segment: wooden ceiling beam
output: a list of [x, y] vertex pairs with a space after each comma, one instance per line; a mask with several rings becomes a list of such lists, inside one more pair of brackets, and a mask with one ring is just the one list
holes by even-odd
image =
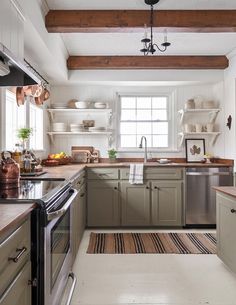
[[[122, 32], [136, 32], [143, 31], [144, 24], [149, 24], [150, 16], [150, 10], [50, 10], [46, 16], [45, 22], [48, 32], [53, 33], [81, 33], [86, 32], [91, 33]], [[202, 32], [206, 33], [227, 32], [236, 32], [236, 10], [156, 10], [154, 13], [154, 23], [155, 31], [162, 31], [166, 29], [170, 32]]]
[[67, 62], [67, 66], [69, 70], [82, 70], [119, 69], [125, 70], [129, 69], [176, 69], [180, 70], [189, 69], [226, 69], [229, 64], [228, 60], [226, 56], [70, 56]]

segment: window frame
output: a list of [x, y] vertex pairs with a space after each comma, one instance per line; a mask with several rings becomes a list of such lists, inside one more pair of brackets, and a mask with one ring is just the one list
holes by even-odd
[[[6, 126], [6, 118], [5, 114], [6, 110], [6, 92], [7, 90], [11, 91], [10, 88], [0, 88], [0, 115], [0, 124], [1, 128], [0, 137], [0, 146], [2, 151], [7, 149], [6, 148], [6, 132], [5, 134]], [[44, 152], [45, 150], [45, 111], [43, 106], [41, 107], [42, 106], [38, 107], [41, 108], [43, 112], [43, 120], [42, 124], [43, 128], [42, 132], [43, 134], [43, 145], [42, 149], [33, 149], [34, 152]], [[30, 101], [30, 97], [27, 97], [26, 106], [26, 127], [30, 127], [30, 103], [33, 103]]]
[[130, 93], [123, 92], [121, 93], [116, 93], [116, 113], [117, 117], [116, 122], [116, 135], [115, 133], [116, 150], [121, 153], [139, 153], [141, 152], [139, 148], [125, 148], [121, 147], [120, 131], [121, 113], [121, 98], [124, 97], [167, 97], [167, 112], [168, 120], [167, 120], [169, 128], [168, 139], [168, 147], [164, 148], [160, 148], [148, 147], [148, 151], [153, 153], [158, 152], [175, 152], [179, 151], [177, 147], [177, 128], [176, 121], [177, 123], [176, 112], [176, 91], [172, 90], [163, 90], [165, 91], [153, 92], [146, 92], [138, 93], [140, 92]]

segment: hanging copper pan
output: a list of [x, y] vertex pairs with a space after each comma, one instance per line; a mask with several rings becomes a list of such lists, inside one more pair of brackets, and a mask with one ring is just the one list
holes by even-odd
[[25, 95], [23, 87], [17, 87], [16, 90], [16, 101], [18, 106], [24, 105], [25, 99]]
[[50, 96], [50, 93], [47, 88], [44, 88], [42, 93], [39, 97], [35, 97], [35, 101], [36, 105], [43, 105], [44, 101], [48, 100]]

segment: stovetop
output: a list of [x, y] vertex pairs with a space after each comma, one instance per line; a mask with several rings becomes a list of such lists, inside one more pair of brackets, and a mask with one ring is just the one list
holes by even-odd
[[37, 202], [42, 205], [46, 205], [50, 202], [61, 193], [69, 188], [70, 186], [68, 182], [59, 180], [53, 180], [49, 181], [41, 180], [20, 180], [20, 187], [11, 189], [5, 190], [0, 187], [0, 203], [16, 203]]

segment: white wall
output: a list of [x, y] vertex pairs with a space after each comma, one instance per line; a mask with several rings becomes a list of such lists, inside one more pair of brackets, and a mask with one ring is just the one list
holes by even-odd
[[[224, 108], [224, 100], [223, 95], [224, 91], [223, 82], [219, 82], [214, 84], [178, 86], [171, 86], [171, 82], [169, 82], [170, 86], [124, 86], [94, 85], [60, 86], [52, 86], [51, 102], [66, 105], [70, 99], [74, 99], [92, 101], [103, 101], [108, 103], [113, 110], [114, 114], [113, 121], [115, 129], [117, 93], [154, 93], [170, 91], [175, 92], [176, 100], [176, 110], [183, 108], [185, 102], [189, 99], [197, 96], [201, 96], [206, 100], [215, 100], [220, 108]], [[101, 150], [102, 156], [106, 157], [106, 152], [108, 148], [108, 144], [107, 139], [103, 136], [96, 137], [94, 136], [80, 136], [66, 137], [61, 136], [56, 138], [55, 145], [50, 147], [52, 152], [61, 151], [65, 151], [70, 154], [71, 145], [92, 145]], [[225, 153], [224, 144], [225, 140], [223, 132], [220, 136], [215, 146], [211, 147], [207, 138], [206, 139], [206, 150], [218, 156], [224, 157]], [[83, 118], [73, 114], [72, 116], [68, 115], [64, 115], [63, 117], [57, 117], [56, 121], [66, 121], [68, 124], [74, 122], [81, 122]], [[174, 151], [170, 153], [154, 153], [153, 156], [173, 156], [185, 157], [185, 153], [183, 147], [178, 151]], [[216, 122], [220, 131], [224, 126], [224, 114], [220, 113]], [[89, 118], [92, 119], [98, 120], [97, 125], [105, 124], [105, 117], [94, 117], [90, 114]], [[120, 154], [121, 157], [131, 156], [131, 154], [125, 153]], [[142, 156], [142, 152], [135, 154], [132, 153], [132, 156]], [[199, 118], [200, 123], [206, 121], [207, 117], [203, 119]], [[179, 124], [177, 124], [177, 129], [181, 131]], [[193, 118], [195, 122], [199, 120], [197, 118]], [[177, 111], [175, 116], [178, 117]], [[115, 141], [112, 146], [116, 145]]]
[[[236, 115], [235, 117], [236, 109], [236, 81], [235, 83], [236, 75], [236, 56], [235, 56], [230, 59], [230, 63], [229, 68], [225, 70], [224, 77], [224, 119], [225, 125], [224, 124], [225, 140], [225, 155], [227, 158], [231, 158], [235, 160], [236, 160], [236, 126], [235, 121]], [[232, 126], [230, 131], [226, 126], [227, 119], [230, 114], [232, 117]]]

